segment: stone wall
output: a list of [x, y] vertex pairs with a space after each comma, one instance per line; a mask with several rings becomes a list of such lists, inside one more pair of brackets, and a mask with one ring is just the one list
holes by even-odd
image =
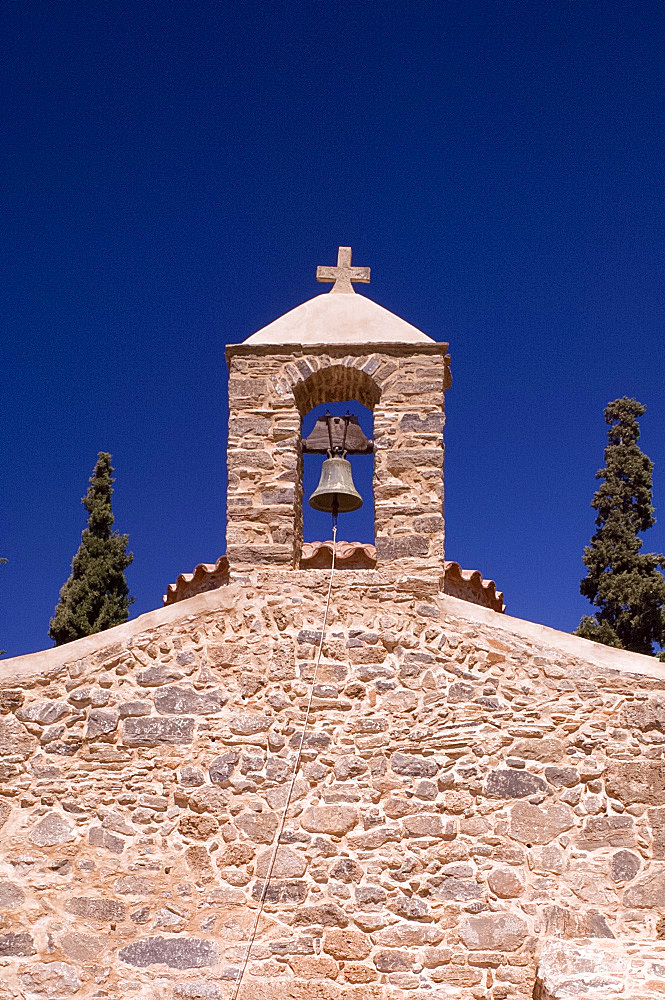
[[[612, 650], [447, 597], [429, 597], [415, 578], [369, 585], [366, 574], [347, 571], [333, 590], [331, 617], [314, 698], [313, 718], [241, 1000], [501, 1000], [533, 997], [540, 951], [549, 938], [654, 942], [665, 933], [665, 666], [645, 657]], [[284, 581], [269, 573], [179, 603], [90, 639], [0, 664], [0, 824], [0, 998], [229, 998], [250, 931], [291, 774], [312, 672], [329, 574], [312, 570]]]
[[447, 344], [375, 345], [375, 349], [340, 347], [310, 347], [306, 350], [240, 345], [227, 348], [229, 368], [229, 403], [227, 553], [232, 568], [263, 564], [298, 565], [302, 540], [302, 473], [301, 418], [319, 403], [354, 399], [373, 411], [375, 448], [374, 489], [376, 547], [379, 563], [392, 562], [403, 570], [414, 564], [422, 574], [429, 565], [434, 573], [442, 573], [444, 550], [443, 496], [443, 416], [444, 390], [449, 383]]

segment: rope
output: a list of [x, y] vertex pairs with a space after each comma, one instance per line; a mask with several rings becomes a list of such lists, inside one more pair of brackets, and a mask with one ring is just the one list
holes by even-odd
[[239, 969], [232, 1000], [237, 1000], [256, 936], [260, 919], [263, 912], [268, 889], [287, 815], [301, 759], [305, 736], [307, 731], [317, 674], [321, 657], [330, 601], [335, 563], [337, 528], [337, 518], [335, 513], [333, 519], [333, 541], [331, 569], [321, 633], [306, 710], [302, 733], [287, 795], [260, 897], [259, 906], [242, 964]]

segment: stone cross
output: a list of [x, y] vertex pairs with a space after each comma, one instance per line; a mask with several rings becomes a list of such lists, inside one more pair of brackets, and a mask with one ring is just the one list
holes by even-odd
[[338, 247], [337, 267], [325, 266], [318, 266], [316, 272], [316, 279], [320, 282], [334, 282], [331, 293], [354, 293], [352, 282], [370, 283], [370, 267], [351, 267], [352, 251], [350, 247]]

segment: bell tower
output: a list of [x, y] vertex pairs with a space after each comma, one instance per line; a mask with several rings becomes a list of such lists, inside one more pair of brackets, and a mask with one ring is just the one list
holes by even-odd
[[[286, 571], [302, 568], [303, 417], [318, 404], [355, 400], [372, 411], [374, 420], [374, 515], [377, 574], [425, 574], [439, 579], [444, 569], [443, 467], [444, 392], [450, 385], [448, 345], [439, 343], [368, 298], [355, 292], [354, 282], [370, 282], [370, 268], [351, 266], [351, 248], [339, 247], [337, 267], [318, 267], [316, 280], [333, 282], [332, 289], [301, 304], [237, 345], [227, 346], [230, 414], [228, 444], [227, 555], [232, 574], [270, 566]], [[345, 540], [344, 520], [340, 513], [339, 538]]]

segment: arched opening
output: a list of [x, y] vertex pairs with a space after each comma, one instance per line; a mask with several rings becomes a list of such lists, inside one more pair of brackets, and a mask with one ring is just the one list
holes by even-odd
[[[293, 385], [293, 394], [301, 419], [301, 441], [308, 437], [318, 418], [329, 412], [333, 416], [343, 416], [348, 412], [358, 419], [361, 429], [368, 439], [373, 440], [373, 412], [382, 394], [377, 383], [368, 372], [375, 372], [379, 363], [373, 358], [345, 358], [336, 363], [324, 365]], [[349, 454], [355, 487], [363, 499], [363, 506], [357, 512], [340, 514], [338, 529], [338, 540], [375, 544], [375, 515], [373, 490], [374, 468], [374, 455]], [[325, 455], [303, 454], [301, 448], [299, 465], [301, 493], [297, 500], [296, 515], [296, 537], [300, 536], [300, 543], [307, 542], [328, 541], [332, 536], [332, 520], [330, 515], [311, 510], [308, 500], [318, 484]]]
[[[342, 400], [355, 400], [368, 410], [373, 410], [380, 398], [381, 392], [375, 380], [363, 370], [350, 364], [334, 364], [319, 369], [293, 386], [293, 393], [301, 418], [321, 403], [336, 403]], [[371, 358], [367, 364], [373, 367], [374, 363]]]
[[[373, 484], [374, 454], [347, 454], [351, 466], [354, 485], [364, 502], [359, 510], [339, 514], [338, 540], [374, 544], [375, 538]], [[303, 542], [326, 541], [332, 538], [332, 515], [312, 509], [309, 504], [309, 498], [318, 485], [325, 455], [304, 453], [302, 479], [303, 487], [302, 510]], [[303, 441], [311, 433], [317, 420], [328, 412], [333, 416], [342, 416], [348, 413], [356, 417], [365, 436], [373, 440], [373, 415], [371, 410], [354, 399], [316, 404], [302, 419], [301, 432]]]

